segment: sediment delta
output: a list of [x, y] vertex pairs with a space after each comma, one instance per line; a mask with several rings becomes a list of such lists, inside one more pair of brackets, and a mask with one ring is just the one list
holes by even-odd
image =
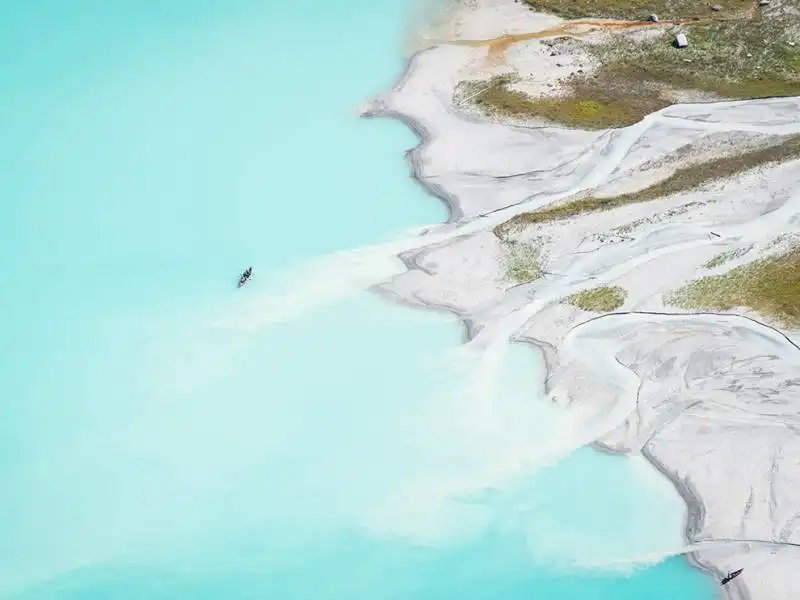
[[[556, 97], [554, 91], [604, 67], [590, 46], [609, 45], [609, 33], [618, 30], [628, 44], [662, 43], [674, 22], [624, 24], [625, 14], [563, 16], [586, 18], [574, 22], [538, 12], [512, 0], [477, 0], [452, 6], [445, 20], [419, 37], [420, 44], [395, 88], [375, 99], [363, 116], [400, 118], [420, 136], [420, 144], [409, 153], [414, 177], [450, 207], [451, 220], [419, 237], [386, 246], [404, 260], [408, 270], [377, 286], [377, 291], [408, 303], [452, 310], [466, 322], [469, 346], [487, 355], [512, 342], [532, 343], [541, 350], [549, 373], [542, 386], [549, 401], [586, 416], [585, 442], [617, 453], [640, 453], [673, 482], [688, 504], [686, 549], [695, 565], [716, 575], [744, 566], [746, 573], [722, 589], [728, 599], [789, 600], [800, 585], [800, 572], [790, 567], [800, 558], [795, 522], [800, 510], [798, 420], [800, 401], [800, 339], [791, 289], [768, 285], [772, 279], [796, 276], [800, 221], [799, 98], [790, 97], [721, 101], [721, 82], [684, 90], [626, 122], [595, 121], [588, 127], [549, 126], [545, 118], [504, 118], [473, 103], [476, 82], [484, 81], [525, 94], [525, 102]], [[784, 92], [795, 93], [793, 74], [780, 70], [795, 57], [787, 50], [763, 81], [784, 77]], [[790, 49], [797, 31], [783, 27], [780, 42]], [[775, 0], [768, 9], [784, 16], [791, 7]], [[735, 294], [723, 284], [735, 281], [747, 294]], [[753, 18], [754, 6], [729, 18]], [[736, 77], [726, 78], [729, 91], [737, 85]], [[573, 106], [579, 116], [595, 109]], [[675, 99], [707, 102], [674, 104]]]

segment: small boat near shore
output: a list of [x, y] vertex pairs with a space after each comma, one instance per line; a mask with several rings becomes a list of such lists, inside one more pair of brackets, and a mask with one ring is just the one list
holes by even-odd
[[721, 585], [723, 586], [738, 576], [743, 572], [743, 569], [739, 569], [730, 573], [721, 580]]
[[239, 289], [243, 286], [249, 281], [252, 276], [253, 271], [252, 267], [248, 267], [239, 278], [238, 287]]

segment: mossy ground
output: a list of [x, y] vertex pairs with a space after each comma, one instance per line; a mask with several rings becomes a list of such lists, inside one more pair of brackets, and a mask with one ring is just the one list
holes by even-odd
[[617, 286], [605, 286], [582, 291], [567, 297], [564, 301], [585, 311], [602, 313], [611, 312], [620, 308], [624, 303], [627, 296], [627, 292], [624, 288]]
[[589, 213], [607, 210], [626, 205], [654, 200], [678, 193], [687, 191], [709, 183], [736, 175], [751, 169], [800, 157], [800, 134], [786, 137], [783, 142], [737, 155], [728, 156], [699, 163], [679, 169], [671, 176], [657, 183], [638, 191], [611, 197], [599, 197], [589, 196], [566, 203], [526, 213], [522, 213], [495, 227], [493, 232], [501, 239], [505, 239], [509, 233], [534, 224], [565, 219]]
[[538, 245], [513, 241], [509, 241], [504, 244], [506, 254], [505, 259], [506, 271], [505, 276], [508, 281], [514, 284], [522, 284], [529, 283], [538, 279], [543, 275], [543, 271], [541, 261], [541, 247]]
[[[633, 20], [646, 20], [650, 14], [656, 14], [662, 19], [690, 18], [696, 16], [706, 16], [711, 14], [710, 5], [692, 0], [524, 0], [529, 6], [537, 11], [551, 13], [569, 19], [588, 17]], [[731, 15], [743, 15], [753, 6], [752, 0], [726, 0], [720, 14]]]
[[717, 255], [702, 265], [707, 269], [714, 269], [730, 261], [740, 257], [747, 253], [751, 248], [740, 248], [724, 252]]
[[[753, 1], [726, 1], [724, 11], [712, 13], [707, 5], [688, 0], [621, 1], [613, 0], [531, 0], [537, 9], [571, 18], [590, 16], [642, 20], [652, 11], [664, 18], [689, 18], [703, 12], [704, 18], [678, 26], [665, 25], [660, 36], [635, 37], [621, 33], [609, 34], [606, 43], [582, 45], [582, 49], [593, 57], [599, 66], [594, 72], [575, 74], [561, 81], [561, 93], [554, 97], [533, 98], [502, 83], [475, 97], [474, 103], [485, 112], [497, 116], [546, 120], [575, 128], [590, 129], [618, 128], [637, 122], [647, 115], [675, 102], [676, 94], [701, 92], [715, 97], [741, 99], [800, 95], [800, 11], [766, 7], [755, 10], [754, 18], [744, 14], [753, 7]], [[689, 47], [678, 49], [672, 43], [678, 30], [688, 35]]]
[[[644, 84], [650, 87], [655, 94], [664, 95], [664, 90], [697, 90], [728, 98], [741, 99], [800, 95], [800, 49], [791, 18], [784, 20], [777, 17], [751, 21], [747, 20], [688, 25], [682, 27], [689, 41], [687, 48], [677, 49], [672, 44], [675, 32], [674, 28], [667, 28], [662, 35], [653, 38], [636, 40], [629, 37], [615, 36], [614, 43], [599, 47], [597, 51], [604, 66], [597, 78], [623, 80], [630, 87]], [[800, 17], [795, 16], [793, 21], [800, 21]]]
[[665, 302], [687, 309], [725, 311], [737, 307], [746, 308], [791, 328], [800, 328], [800, 248], [796, 248], [783, 254], [758, 260], [734, 269], [722, 275], [705, 277], [693, 281], [666, 297]]
[[[620, 91], [618, 87], [611, 85], [593, 90], [592, 94], [576, 93], [571, 97], [535, 98], [510, 86], [519, 79], [513, 75], [501, 75], [485, 81], [465, 81], [460, 84], [457, 93], [466, 98], [472, 97], [471, 102], [486, 114], [496, 117], [505, 117], [525, 119], [533, 117], [547, 121], [559, 122], [570, 127], [598, 130], [613, 127], [620, 127], [640, 119], [641, 107], [635, 107], [627, 100], [620, 101], [620, 96], [614, 91]], [[663, 107], [665, 103], [655, 104], [651, 102], [647, 105], [654, 110]]]

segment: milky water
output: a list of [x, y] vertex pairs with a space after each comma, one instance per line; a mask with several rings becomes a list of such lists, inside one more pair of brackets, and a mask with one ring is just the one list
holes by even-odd
[[[540, 400], [541, 365], [534, 350], [514, 346], [490, 377], [477, 367], [481, 358], [459, 352], [463, 331], [449, 314], [395, 307], [367, 293], [312, 309], [280, 295], [293, 278], [321, 278], [321, 290], [345, 276], [328, 268], [309, 273], [296, 265], [331, 252], [373, 244], [445, 218], [445, 209], [408, 180], [403, 154], [416, 140], [397, 123], [357, 120], [355, 106], [390, 84], [402, 67], [400, 51], [407, 7], [401, 0], [285, 3], [205, 0], [82, 2], [39, 0], [0, 7], [0, 39], [3, 202], [0, 209], [0, 266], [4, 280], [0, 421], [0, 598], [240, 599], [517, 598], [619, 599], [709, 598], [713, 584], [678, 559], [633, 571], [596, 570], [602, 565], [679, 547], [684, 508], [668, 484], [639, 461], [605, 456], [583, 448], [555, 463], [542, 463], [560, 417]], [[239, 271], [252, 263], [257, 277], [243, 290], [234, 289]]]

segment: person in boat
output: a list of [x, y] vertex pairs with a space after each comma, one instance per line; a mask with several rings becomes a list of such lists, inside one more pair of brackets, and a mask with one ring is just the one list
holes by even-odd
[[239, 286], [241, 286], [249, 280], [249, 279], [252, 275], [252, 267], [248, 267], [248, 269], [244, 271], [244, 272], [240, 278], [239, 282]]

